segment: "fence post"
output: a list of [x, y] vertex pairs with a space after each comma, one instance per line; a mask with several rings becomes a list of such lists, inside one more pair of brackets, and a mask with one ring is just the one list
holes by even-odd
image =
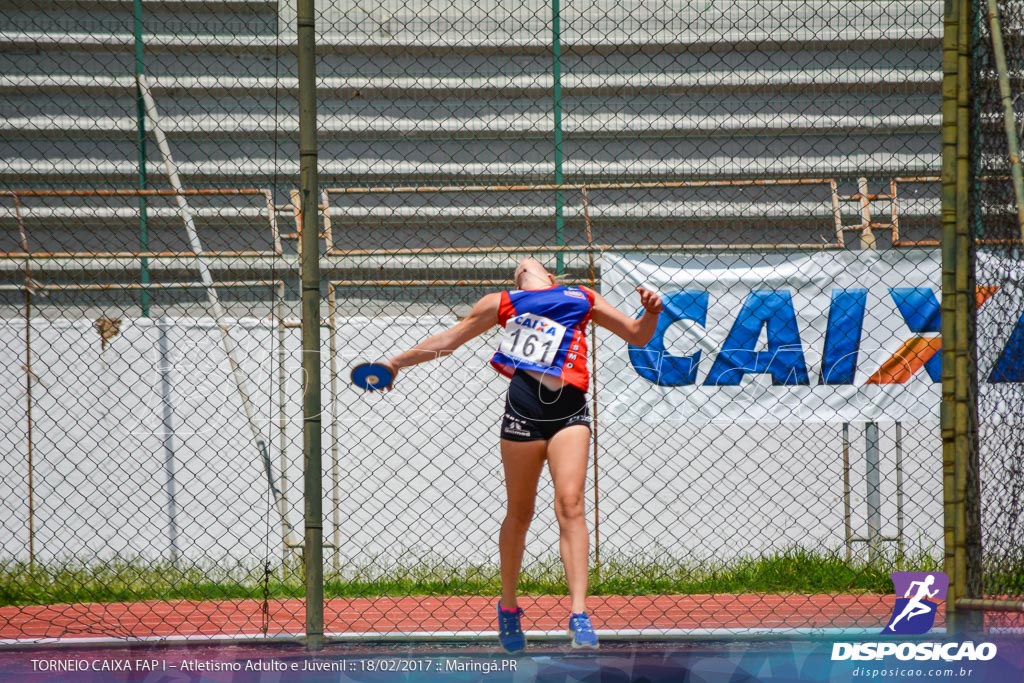
[[974, 321], [974, 244], [968, 221], [969, 158], [968, 135], [970, 54], [969, 50], [970, 4], [969, 0], [948, 0], [945, 4], [943, 49], [942, 122], [942, 391], [941, 414], [945, 551], [944, 568], [950, 579], [947, 601], [947, 628], [951, 633], [967, 629], [966, 612], [957, 609], [957, 600], [970, 596], [971, 574], [978, 571], [975, 533], [969, 533], [967, 508], [972, 482], [977, 483], [977, 420]]
[[[865, 467], [867, 518], [867, 529], [868, 559], [870, 564], [875, 565], [881, 557], [882, 549], [881, 528], [882, 524], [881, 503], [881, 478], [879, 440], [879, 426], [877, 422], [869, 421], [864, 424], [865, 452]], [[872, 229], [871, 200], [867, 177], [859, 177], [858, 182], [858, 192], [860, 199], [862, 223], [859, 235], [859, 246], [862, 251], [877, 251], [877, 242]]]
[[[553, 63], [552, 68], [553, 90], [553, 139], [554, 184], [558, 186], [555, 192], [555, 242], [557, 246], [564, 246], [564, 198], [561, 187], [564, 182], [563, 163], [562, 103], [561, 80], [561, 33], [560, 0], [552, 0], [552, 41]], [[556, 257], [556, 270], [559, 275], [564, 274], [564, 253], [558, 250]]]
[[[148, 188], [147, 167], [147, 154], [146, 111], [142, 85], [139, 79], [144, 75], [144, 46], [142, 34], [142, 0], [134, 0], [133, 4], [134, 22], [133, 20], [136, 88], [138, 167], [137, 186], [141, 191]], [[142, 252], [149, 251], [147, 197], [143, 194], [139, 195], [139, 247]], [[140, 291], [141, 317], [150, 317], [150, 290], [144, 286]], [[150, 281], [148, 257], [142, 256], [140, 262], [140, 283], [146, 286]]]
[[161, 437], [164, 449], [164, 461], [166, 482], [168, 529], [168, 538], [171, 562], [174, 567], [178, 566], [180, 551], [178, 540], [176, 485], [176, 472], [174, 419], [171, 375], [173, 367], [168, 336], [171, 322], [166, 316], [162, 316], [157, 320], [158, 342], [158, 370], [160, 377], [160, 387], [162, 410], [162, 420]]
[[315, 36], [315, 0], [297, 0], [297, 32], [299, 99], [300, 194], [302, 204], [301, 239], [301, 314], [304, 382], [303, 392], [304, 498], [305, 535], [303, 550], [305, 575], [307, 648], [314, 650], [322, 648], [324, 627], [323, 588], [323, 559], [320, 342], [319, 196], [317, 160]]

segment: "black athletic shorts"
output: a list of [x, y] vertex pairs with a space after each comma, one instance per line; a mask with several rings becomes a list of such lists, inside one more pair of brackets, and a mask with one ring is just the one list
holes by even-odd
[[501, 426], [501, 438], [516, 441], [548, 440], [560, 430], [573, 425], [581, 424], [590, 428], [591, 417], [585, 392], [576, 387], [567, 384], [558, 390], [550, 390], [524, 371], [517, 370], [511, 379], [506, 399], [505, 410]]

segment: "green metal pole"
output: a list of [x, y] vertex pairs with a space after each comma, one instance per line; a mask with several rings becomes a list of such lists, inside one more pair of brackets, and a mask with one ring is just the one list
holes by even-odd
[[943, 337], [940, 418], [942, 445], [944, 552], [944, 571], [951, 578], [947, 596], [947, 628], [952, 629], [956, 615], [955, 602], [960, 595], [960, 587], [956, 580], [957, 536], [957, 507], [955, 477], [957, 469], [954, 416], [955, 374], [955, 338], [952, 328], [956, 312], [955, 301], [956, 208], [958, 80], [961, 75], [958, 69], [958, 27], [960, 15], [958, 2], [954, 1], [945, 3], [943, 49], [942, 113], [941, 137], [942, 143], [941, 196], [941, 265], [942, 301], [941, 333]]
[[303, 550], [306, 596], [306, 640], [308, 649], [317, 650], [323, 647], [324, 620], [321, 419], [320, 316], [319, 217], [318, 161], [316, 124], [315, 0], [297, 0], [297, 38], [298, 60], [301, 223], [301, 320], [303, 355], [303, 418], [305, 534]]
[[[561, 49], [560, 0], [552, 0], [553, 97], [554, 139], [554, 184], [559, 187], [564, 183], [563, 164], [562, 98], [561, 83]], [[556, 189], [555, 196], [555, 242], [557, 246], [564, 246], [564, 197], [561, 189]], [[556, 272], [561, 275], [564, 271], [564, 256], [562, 252], [558, 252], [556, 258]]]
[[[144, 74], [144, 46], [142, 32], [142, 0], [134, 0], [134, 33], [137, 121], [138, 172], [137, 188], [144, 191], [148, 186], [147, 174], [146, 121], [145, 104], [141, 86], [138, 79]], [[140, 266], [140, 281], [143, 286], [140, 292], [141, 317], [150, 317], [150, 292], [145, 286], [150, 282], [148, 257], [142, 256]], [[139, 235], [140, 251], [145, 252], [149, 250], [147, 200], [145, 196], [139, 196], [140, 215], [139, 220]]]
[[975, 300], [974, 245], [969, 218], [970, 155], [969, 151], [970, 21], [970, 0], [947, 0], [945, 6], [943, 51], [942, 196], [942, 391], [941, 414], [945, 550], [944, 569], [951, 579], [947, 601], [947, 628], [954, 633], [972, 628], [972, 614], [958, 608], [957, 600], [976, 596], [980, 556], [977, 520], [971, 521], [968, 515], [977, 513], [977, 382], [974, 326]]
[[[972, 2], [962, 0], [959, 34], [959, 69], [963, 75], [958, 84], [957, 215], [957, 243], [955, 287], [957, 291], [955, 333], [958, 337], [956, 375], [958, 465], [957, 480], [957, 497], [961, 503], [958, 521], [961, 527], [959, 567], [960, 598], [981, 598], [981, 541], [977, 347], [976, 323], [977, 307], [976, 263], [976, 236], [971, 226], [970, 198], [971, 194], [970, 97], [972, 65], [971, 46]], [[983, 612], [965, 610], [958, 604], [954, 625], [961, 632], [974, 633], [981, 628]]]
[[993, 51], [997, 73], [1001, 99], [1004, 110], [1004, 123], [1006, 131], [1011, 172], [1021, 237], [1024, 241], [1024, 173], [1022, 173], [1020, 151], [1015, 124], [1015, 115], [1009, 79], [1005, 50], [1003, 42], [997, 0], [987, 0]]

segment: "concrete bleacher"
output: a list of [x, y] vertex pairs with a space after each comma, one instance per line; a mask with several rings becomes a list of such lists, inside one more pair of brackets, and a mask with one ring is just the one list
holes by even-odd
[[[566, 183], [836, 178], [843, 193], [855, 192], [857, 177], [867, 177], [878, 192], [894, 177], [937, 176], [940, 169], [941, 4], [917, 1], [601, 2], [562, 4], [563, 169]], [[318, 97], [321, 187], [475, 184], [549, 184], [555, 179], [550, 8], [546, 1], [387, 2], [319, 5]], [[297, 90], [293, 4], [256, 0], [146, 0], [144, 6], [145, 69], [185, 187], [268, 187], [283, 207], [298, 183]], [[0, 190], [135, 188], [138, 175], [132, 2], [101, 0], [6, 0], [0, 27]], [[695, 237], [720, 244], [737, 238], [736, 229], [796, 231], [782, 241], [813, 242], [831, 239], [831, 197], [816, 187], [784, 191], [702, 193], [679, 189], [593, 193], [589, 209], [599, 243], [679, 243]], [[333, 225], [367, 228], [338, 247], [438, 246], [468, 221], [495, 221], [495, 243], [550, 243], [554, 213], [552, 194], [526, 199], [514, 193], [456, 193], [423, 198], [371, 199], [335, 203]], [[19, 213], [34, 235], [43, 236], [49, 224], [120, 225], [131, 235], [139, 214], [131, 201], [66, 207], [29, 201]], [[925, 238], [938, 222], [938, 184], [923, 183], [900, 207], [904, 230]], [[262, 209], [228, 203], [204, 207], [223, 223], [251, 223]], [[151, 137], [147, 170], [151, 187], [168, 187], [163, 159]], [[569, 192], [565, 213], [571, 238], [581, 236], [582, 208], [578, 196]], [[0, 197], [0, 224], [11, 227], [15, 209]], [[699, 230], [710, 221], [721, 234], [713, 240]]]

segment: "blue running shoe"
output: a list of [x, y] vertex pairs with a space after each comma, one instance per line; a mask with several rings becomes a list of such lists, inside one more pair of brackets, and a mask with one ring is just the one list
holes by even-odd
[[517, 607], [515, 611], [504, 611], [499, 600], [497, 607], [498, 623], [498, 634], [499, 640], [504, 650], [511, 654], [522, 652], [526, 646], [526, 639], [521, 627], [521, 618], [523, 610]]
[[599, 642], [589, 617], [586, 612], [577, 614], [571, 614], [569, 620], [569, 634], [572, 638], [571, 644], [573, 648], [596, 649], [599, 647]]

